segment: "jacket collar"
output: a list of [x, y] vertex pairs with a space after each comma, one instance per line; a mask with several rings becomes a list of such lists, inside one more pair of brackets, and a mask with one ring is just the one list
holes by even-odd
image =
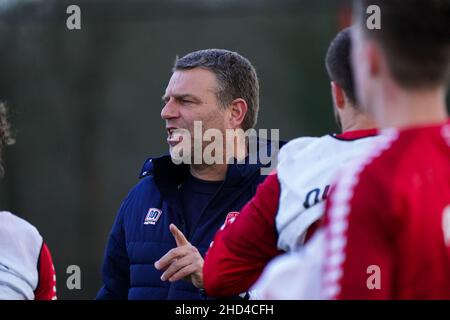
[[[186, 177], [189, 173], [189, 165], [183, 164], [177, 165], [173, 163], [170, 155], [164, 155], [156, 158], [148, 158], [145, 162], [140, 173], [139, 178], [143, 178], [150, 175], [154, 177], [156, 184], [160, 187], [168, 187], [180, 184]], [[224, 186], [229, 187], [237, 186], [245, 180], [252, 177], [263, 167], [269, 167], [271, 164], [262, 164], [259, 155], [259, 151], [263, 146], [267, 148], [267, 156], [272, 155], [272, 145], [270, 140], [257, 139], [257, 148], [253, 154], [249, 154], [243, 162], [235, 162], [228, 164], [227, 171], [224, 183]], [[256, 163], [251, 164], [248, 162], [252, 159], [256, 159]], [[286, 143], [280, 141], [280, 142], [280, 147]]]

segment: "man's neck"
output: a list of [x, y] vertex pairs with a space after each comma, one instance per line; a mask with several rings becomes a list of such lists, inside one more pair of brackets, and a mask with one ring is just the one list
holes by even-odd
[[373, 120], [363, 113], [355, 111], [357, 113], [348, 118], [348, 120], [343, 117], [342, 122], [342, 131], [343, 133], [351, 131], [364, 130], [373, 129], [377, 127], [375, 122]]
[[377, 102], [378, 104], [374, 111], [374, 116], [382, 129], [391, 128], [403, 128], [430, 125], [445, 122], [448, 117], [445, 100], [445, 90], [442, 88], [432, 90], [412, 91], [400, 90], [392, 91], [381, 95]]
[[[225, 180], [226, 175], [229, 161], [239, 161], [243, 160], [247, 156], [248, 142], [244, 134], [237, 136], [231, 136], [232, 140], [227, 143], [223, 144], [223, 164], [215, 164], [211, 165], [203, 164], [194, 164], [190, 165], [190, 172], [192, 176], [198, 179], [206, 181], [221, 181]], [[234, 159], [227, 160], [228, 153], [232, 154]], [[226, 150], [226, 148], [231, 146], [233, 149], [231, 150]]]
[[198, 179], [206, 181], [221, 181], [225, 180], [225, 178], [227, 170], [227, 164], [223, 164], [207, 165], [201, 164], [203, 165], [190, 165], [190, 172], [192, 176]]

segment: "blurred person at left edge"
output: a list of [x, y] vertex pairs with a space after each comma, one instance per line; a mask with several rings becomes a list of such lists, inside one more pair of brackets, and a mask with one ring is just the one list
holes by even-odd
[[[30, 223], [7, 211], [0, 211], [0, 300], [56, 300], [56, 278], [52, 258], [50, 252], [39, 231]], [[0, 177], [4, 172], [1, 163], [1, 158], [3, 154], [3, 147], [14, 143], [15, 142], [11, 135], [9, 123], [7, 117], [7, 110], [4, 104], [0, 102]]]

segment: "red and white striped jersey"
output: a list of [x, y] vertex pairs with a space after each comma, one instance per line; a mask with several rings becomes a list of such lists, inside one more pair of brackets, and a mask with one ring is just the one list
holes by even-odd
[[350, 168], [343, 174], [331, 196], [327, 211], [325, 235], [325, 260], [323, 270], [323, 297], [335, 299], [450, 299], [450, 122], [439, 125], [406, 129], [399, 132], [394, 130], [386, 132], [387, 140], [372, 156]]
[[[304, 248], [296, 253], [279, 257], [270, 264], [254, 287], [263, 299], [450, 299], [450, 122], [441, 125], [401, 130], [385, 130], [376, 148], [370, 153], [341, 172], [327, 202], [324, 225]], [[290, 285], [289, 291], [284, 285], [288, 280]]]

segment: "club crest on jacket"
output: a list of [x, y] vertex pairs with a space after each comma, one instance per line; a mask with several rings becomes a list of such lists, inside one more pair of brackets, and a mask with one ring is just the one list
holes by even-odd
[[158, 220], [160, 217], [162, 212], [160, 209], [154, 208], [149, 208], [144, 221], [144, 225], [155, 225]]

